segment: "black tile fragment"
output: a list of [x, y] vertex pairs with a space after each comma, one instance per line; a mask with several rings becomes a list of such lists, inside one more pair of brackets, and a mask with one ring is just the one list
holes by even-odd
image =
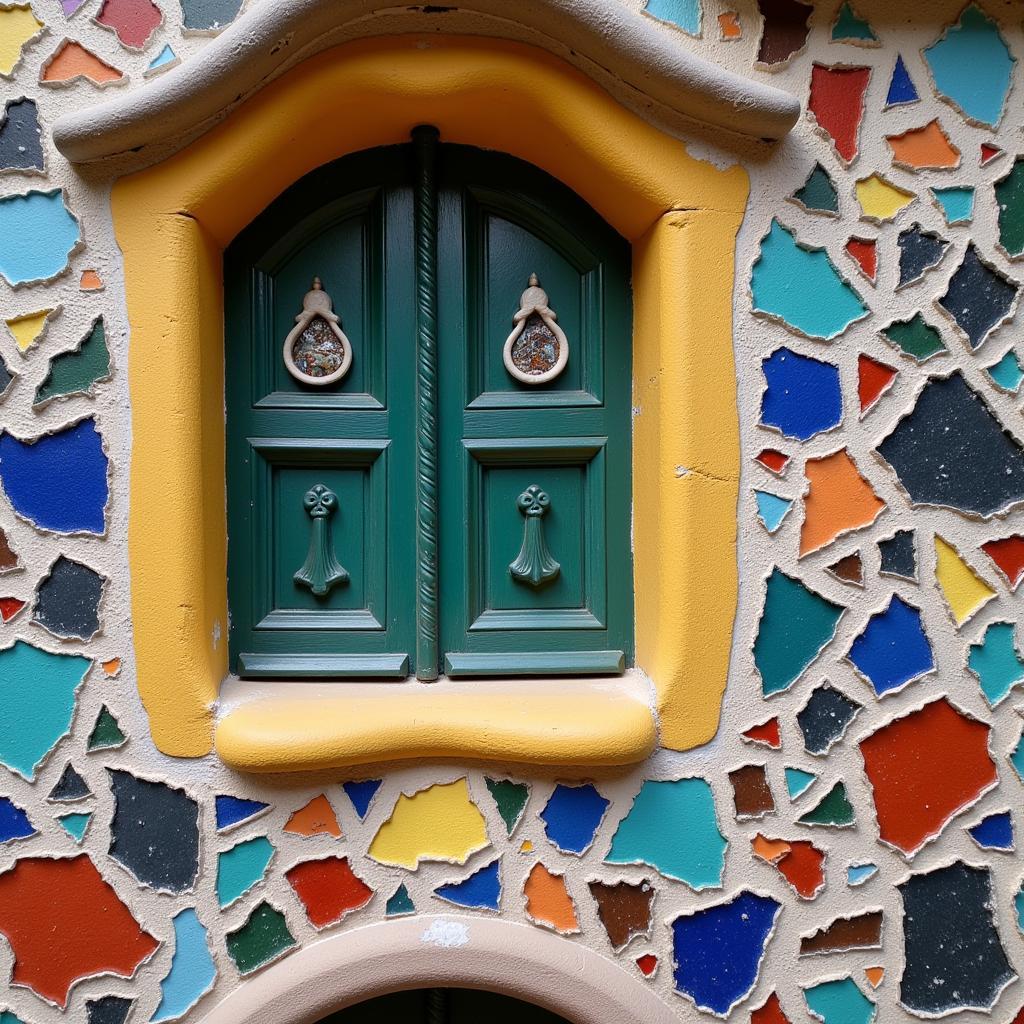
[[936, 233], [924, 230], [921, 224], [916, 223], [900, 233], [897, 240], [899, 251], [899, 277], [897, 287], [901, 288], [921, 280], [928, 271], [940, 263], [951, 242]]
[[57, 802], [68, 802], [80, 800], [93, 796], [92, 792], [85, 781], [69, 762], [65, 768], [60, 778], [48, 795], [49, 800]]
[[44, 171], [44, 156], [41, 143], [41, 130], [38, 120], [38, 111], [35, 101], [22, 97], [6, 103], [5, 116], [0, 122], [0, 170]]
[[850, 724], [863, 706], [826, 682], [813, 691], [804, 707], [797, 714], [797, 721], [804, 738], [804, 746], [808, 753], [819, 755], [826, 754], [832, 746], [842, 738]]
[[55, 636], [64, 639], [91, 640], [100, 629], [98, 609], [106, 579], [87, 566], [61, 556], [53, 564], [48, 575], [39, 585], [33, 612], [33, 621]]
[[109, 995], [96, 999], [90, 1000], [86, 1003], [87, 1017], [87, 1024], [124, 1024], [135, 1001], [125, 997]]
[[902, 530], [896, 532], [892, 537], [878, 541], [880, 555], [880, 573], [914, 582], [918, 580], [915, 535], [914, 530]]
[[975, 245], [969, 242], [963, 261], [950, 280], [947, 292], [938, 301], [940, 306], [946, 310], [967, 337], [972, 350], [979, 348], [992, 330], [1007, 318], [1017, 297], [1020, 285], [983, 261]]

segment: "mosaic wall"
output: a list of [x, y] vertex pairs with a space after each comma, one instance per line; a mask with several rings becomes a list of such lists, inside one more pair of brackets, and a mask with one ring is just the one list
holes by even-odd
[[736, 335], [745, 466], [740, 511], [742, 590], [730, 684], [719, 738], [691, 755], [660, 753], [638, 769], [569, 782], [524, 772], [405, 767], [381, 774], [254, 781], [229, 774], [214, 761], [174, 762], [153, 750], [134, 688], [125, 554], [128, 330], [105, 196], [77, 179], [48, 139], [53, 118], [186, 60], [239, 11], [233, 0], [35, 0], [0, 3], [0, 305], [6, 325], [0, 343], [0, 874], [0, 1024], [193, 1020], [247, 976], [329, 930], [424, 912], [495, 914], [557, 932], [606, 954], [681, 1010], [760, 1024], [853, 1024], [972, 1013], [1010, 1024], [1024, 1003], [1024, 870], [1016, 852], [1024, 767], [1017, 685], [1024, 681], [1017, 588], [1024, 576], [1023, 350], [1017, 309], [1024, 268], [1021, 8], [1012, 2], [953, 5], [649, 0], [648, 12], [683, 46], [800, 95], [807, 113], [770, 159], [751, 162], [752, 203], [739, 240]]

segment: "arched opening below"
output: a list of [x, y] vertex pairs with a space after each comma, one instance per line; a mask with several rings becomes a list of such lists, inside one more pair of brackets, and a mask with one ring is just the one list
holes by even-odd
[[378, 1024], [382, 1021], [400, 1021], [404, 1024], [479, 1024], [482, 1020], [492, 1024], [571, 1024], [565, 1018], [535, 1005], [503, 994], [480, 990], [457, 988], [431, 988], [400, 991], [378, 996], [339, 1011], [322, 1020], [319, 1024]]

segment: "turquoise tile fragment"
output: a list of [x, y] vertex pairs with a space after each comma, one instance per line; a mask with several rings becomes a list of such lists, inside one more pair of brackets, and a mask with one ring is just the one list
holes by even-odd
[[969, 670], [977, 677], [984, 697], [990, 707], [995, 707], [1007, 697], [1014, 686], [1024, 681], [1024, 662], [1016, 649], [1014, 622], [996, 622], [988, 626], [980, 642], [970, 646], [967, 662]]
[[878, 866], [872, 862], [850, 863], [847, 868], [847, 884], [852, 887], [857, 887], [864, 884], [878, 872]]
[[81, 843], [92, 817], [92, 811], [88, 812], [72, 812], [60, 816], [56, 819], [61, 826], [77, 843]]
[[208, 943], [206, 930], [193, 908], [185, 908], [174, 917], [175, 946], [169, 971], [160, 984], [162, 998], [150, 1020], [156, 1022], [176, 1020], [188, 1012], [213, 985], [217, 971]]
[[825, 250], [805, 248], [798, 244], [794, 233], [775, 220], [761, 242], [760, 253], [752, 268], [751, 285], [754, 310], [776, 318], [798, 332], [813, 338], [829, 340], [841, 334], [853, 323], [867, 315], [868, 309], [855, 289], [842, 277]]
[[385, 916], [389, 918], [409, 915], [415, 913], [416, 909], [404, 883], [402, 883], [387, 901], [385, 908]]
[[649, 0], [645, 12], [660, 20], [670, 22], [689, 34], [696, 36], [701, 33], [701, 0]]
[[682, 881], [696, 891], [719, 886], [724, 872], [727, 843], [719, 828], [711, 787], [703, 778], [687, 778], [667, 781], [644, 780], [630, 810], [618, 825], [605, 861], [610, 864], [646, 864], [670, 878]]
[[957, 25], [948, 28], [940, 39], [923, 51], [938, 92], [953, 102], [966, 117], [983, 125], [994, 126], [1000, 120], [1011, 84], [1014, 61], [995, 21], [987, 16], [975, 3], [964, 10]]
[[785, 780], [787, 791], [791, 800], [796, 800], [811, 787], [818, 778], [816, 774], [799, 768], [785, 767]]
[[0, 198], [0, 274], [11, 286], [54, 278], [68, 269], [70, 256], [80, 240], [79, 223], [67, 208], [62, 190], [56, 189], [45, 192], [36, 190]]
[[158, 54], [152, 60], [147, 67], [147, 72], [153, 72], [177, 61], [177, 55], [169, 44], [165, 44]]
[[769, 533], [775, 533], [780, 527], [793, 504], [793, 499], [788, 499], [771, 492], [755, 489], [754, 494], [757, 506], [757, 515], [762, 524]]
[[849, 41], [866, 42], [877, 42], [877, 38], [869, 23], [854, 11], [851, 4], [847, 2], [841, 7], [831, 32], [831, 42]]
[[1024, 782], [1024, 734], [1019, 739], [1016, 746], [1009, 756], [1010, 763], [1015, 770], [1022, 782]]
[[261, 836], [240, 842], [229, 849], [218, 854], [218, 861], [216, 886], [219, 905], [223, 908], [228, 906], [251, 889], [264, 878], [266, 871], [275, 851], [274, 847], [267, 838]]
[[971, 222], [973, 215], [975, 190], [973, 186], [952, 186], [930, 189], [946, 220], [947, 224], [953, 225]]
[[29, 781], [34, 781], [37, 768], [63, 736], [69, 731], [75, 708], [77, 691], [91, 665], [89, 659], [76, 655], [60, 655], [50, 653], [18, 640], [13, 646], [0, 652], [0, 702], [5, 712], [0, 718], [0, 763]]
[[1024, 369], [1012, 348], [996, 363], [986, 368], [986, 371], [996, 385], [1003, 390], [1016, 395], [1024, 378]]
[[788, 689], [834, 637], [839, 621], [845, 610], [843, 606], [831, 602], [775, 567], [767, 582], [764, 603], [754, 646], [754, 662], [762, 681], [763, 694], [767, 696]]
[[1016, 914], [1016, 918], [1019, 930], [1024, 934], [1024, 884], [1017, 893], [1015, 897], [1014, 904]]
[[826, 1024], [870, 1024], [876, 1013], [876, 1005], [865, 996], [850, 977], [824, 981], [803, 990], [809, 1012]]
[[22, 1020], [11, 1011], [7, 1010], [0, 1012], [0, 1024], [25, 1024]]

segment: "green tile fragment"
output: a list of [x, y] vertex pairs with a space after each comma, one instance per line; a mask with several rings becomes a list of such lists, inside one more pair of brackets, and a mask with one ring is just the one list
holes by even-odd
[[409, 915], [415, 913], [416, 909], [404, 883], [402, 883], [387, 901], [385, 909], [385, 916], [389, 918]]
[[839, 203], [837, 191], [827, 171], [820, 163], [816, 163], [810, 174], [802, 187], [793, 194], [792, 199], [809, 211], [831, 215], [839, 215]]
[[853, 41], [860, 42], [878, 42], [877, 37], [868, 22], [855, 13], [851, 5], [848, 1], [841, 8], [832, 29], [831, 36], [831, 42]]
[[241, 927], [227, 934], [225, 939], [228, 952], [242, 976], [248, 974], [278, 958], [297, 944], [288, 927], [284, 914], [265, 901], [255, 908]]
[[997, 182], [994, 187], [998, 210], [999, 241], [1003, 248], [1011, 258], [1024, 254], [1024, 157], [1018, 157], [1007, 175]]
[[54, 398], [88, 393], [95, 384], [110, 377], [110, 361], [106, 341], [103, 317], [99, 317], [93, 322], [89, 334], [82, 340], [77, 348], [54, 356], [50, 364], [49, 373], [37, 389], [33, 404], [38, 407]]
[[854, 809], [847, 796], [845, 785], [839, 781], [812, 809], [798, 819], [799, 824], [811, 826], [820, 826], [843, 827], [854, 824], [855, 818]]
[[119, 747], [127, 742], [127, 737], [120, 728], [119, 724], [107, 706], [103, 704], [101, 708], [87, 742], [87, 751], [91, 752]]
[[485, 777], [486, 785], [496, 805], [510, 837], [520, 821], [529, 796], [529, 787], [524, 783], [519, 783], [508, 780]]
[[902, 353], [920, 364], [941, 353], [948, 351], [939, 331], [925, 321], [923, 316], [919, 311], [911, 319], [904, 321], [895, 321], [881, 330], [883, 338]]

